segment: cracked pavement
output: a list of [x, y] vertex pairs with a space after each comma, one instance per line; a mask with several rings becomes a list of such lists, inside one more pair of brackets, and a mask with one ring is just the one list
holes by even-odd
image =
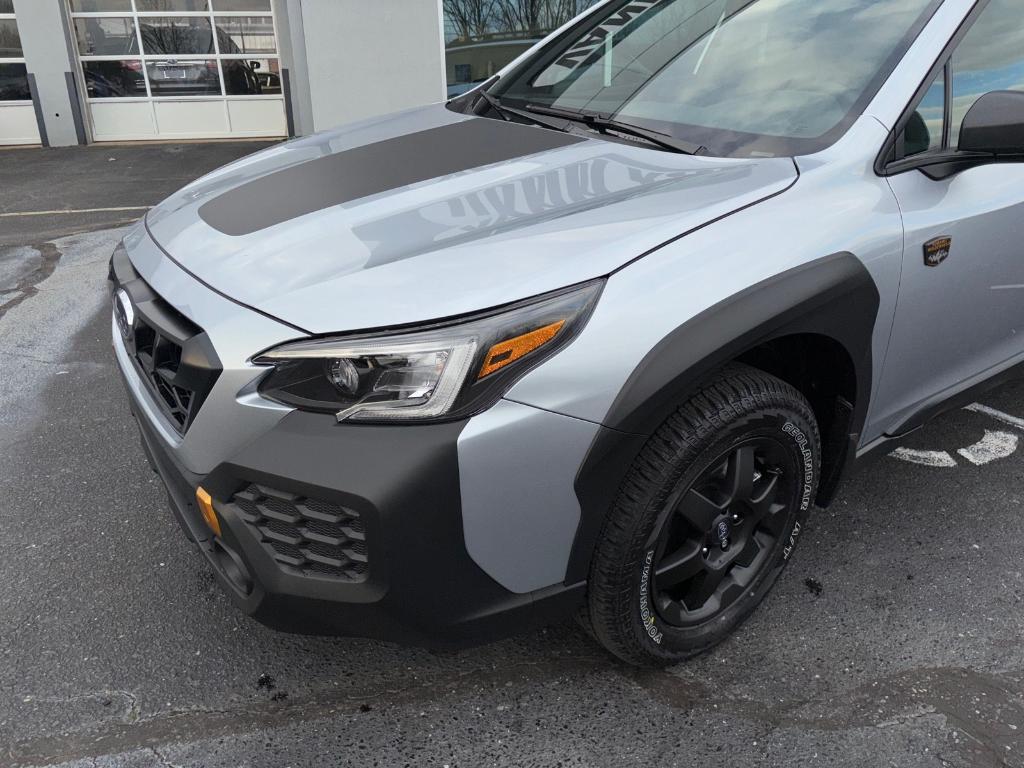
[[[0, 766], [369, 766], [900, 766], [1024, 766], [1024, 569], [1019, 542], [1024, 541], [1023, 457], [1019, 452], [981, 466], [926, 467], [876, 454], [857, 469], [830, 510], [817, 510], [789, 569], [761, 609], [731, 640], [704, 657], [662, 672], [635, 671], [613, 661], [570, 622], [474, 649], [441, 654], [362, 640], [305, 637], [276, 633], [239, 614], [215, 585], [207, 565], [175, 526], [159, 480], [146, 466], [110, 349], [106, 264], [120, 231], [102, 230], [52, 239], [50, 257], [19, 251], [19, 275], [34, 275], [31, 289], [0, 316], [0, 578]], [[907, 448], [950, 451], [977, 441], [994, 422], [983, 413], [956, 410], [902, 442]], [[983, 404], [1024, 417], [1024, 386], [1014, 384], [985, 396]]]

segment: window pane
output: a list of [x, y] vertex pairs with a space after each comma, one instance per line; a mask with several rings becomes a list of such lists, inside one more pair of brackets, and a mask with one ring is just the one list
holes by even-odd
[[233, 12], [256, 11], [264, 11], [268, 12], [272, 9], [270, 0], [214, 0], [213, 4], [216, 11]]
[[24, 55], [15, 19], [0, 19], [0, 58], [20, 58]]
[[198, 61], [167, 61], [146, 62], [147, 69], [152, 96], [174, 96], [221, 95], [221, 90], [218, 68], [216, 60]]
[[0, 13], [14, 13], [13, 4], [13, 0], [0, 0]]
[[209, 18], [182, 17], [176, 18], [151, 17], [139, 20], [144, 54], [207, 54], [214, 53], [213, 39]]
[[272, 53], [276, 51], [273, 22], [273, 17], [250, 17], [217, 17], [216, 22], [219, 46], [221, 54], [254, 53]]
[[904, 156], [907, 157], [928, 151], [941, 149], [944, 119], [945, 94], [944, 73], [941, 69], [935, 80], [923, 97], [920, 104], [912, 115], [904, 132]]
[[968, 111], [981, 96], [994, 90], [1024, 90], [1024, 27], [1020, 20], [1020, 0], [992, 0], [954, 52], [952, 60], [953, 69], [952, 86], [952, 123], [951, 146], [958, 146], [961, 124]]
[[204, 12], [208, 10], [207, 0], [136, 0], [136, 7], [139, 12], [166, 12], [170, 13], [181, 12]]
[[121, 17], [99, 18], [75, 18], [75, 29], [79, 53], [83, 55], [111, 55], [138, 54], [138, 48], [134, 22], [131, 18]]
[[230, 95], [280, 95], [282, 91], [279, 63], [276, 59], [224, 59], [222, 63], [226, 93]]
[[27, 100], [32, 99], [28, 85], [26, 64], [0, 64], [0, 101]]
[[147, 96], [141, 61], [135, 60], [124, 60], [120, 61], [82, 61], [83, 73], [89, 98], [120, 98], [143, 97]]
[[520, 0], [444, 0], [444, 8], [447, 73], [449, 96], [457, 95], [471, 88], [471, 84], [485, 80], [550, 32], [596, 3], [598, 0], [533, 0], [527, 3]]
[[101, 12], [106, 11], [127, 12], [131, 12], [131, 0], [71, 0], [71, 8], [73, 12]]

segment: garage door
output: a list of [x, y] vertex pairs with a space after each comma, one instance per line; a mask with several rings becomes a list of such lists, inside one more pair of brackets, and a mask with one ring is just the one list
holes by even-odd
[[0, 145], [13, 144], [35, 144], [40, 142], [38, 127], [30, 92], [26, 68], [12, 0], [0, 0]]
[[94, 141], [285, 136], [287, 128], [276, 31], [274, 27], [273, 0], [69, 0], [92, 134]]

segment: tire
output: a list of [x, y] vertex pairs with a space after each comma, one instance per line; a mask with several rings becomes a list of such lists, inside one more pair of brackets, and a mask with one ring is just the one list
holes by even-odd
[[820, 438], [813, 411], [803, 396], [789, 384], [749, 366], [731, 364], [714, 377], [658, 428], [635, 459], [615, 499], [598, 541], [589, 574], [586, 612], [591, 633], [613, 654], [631, 664], [650, 667], [676, 663], [705, 652], [721, 642], [753, 612], [787, 564], [806, 525], [806, 517], [815, 496], [820, 472]]

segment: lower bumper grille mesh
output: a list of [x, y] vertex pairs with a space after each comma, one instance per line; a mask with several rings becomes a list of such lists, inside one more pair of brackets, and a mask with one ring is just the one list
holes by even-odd
[[368, 565], [364, 524], [358, 512], [324, 501], [252, 484], [234, 495], [231, 502], [254, 535], [282, 568], [293, 573], [326, 577], [348, 582], [365, 581]]

